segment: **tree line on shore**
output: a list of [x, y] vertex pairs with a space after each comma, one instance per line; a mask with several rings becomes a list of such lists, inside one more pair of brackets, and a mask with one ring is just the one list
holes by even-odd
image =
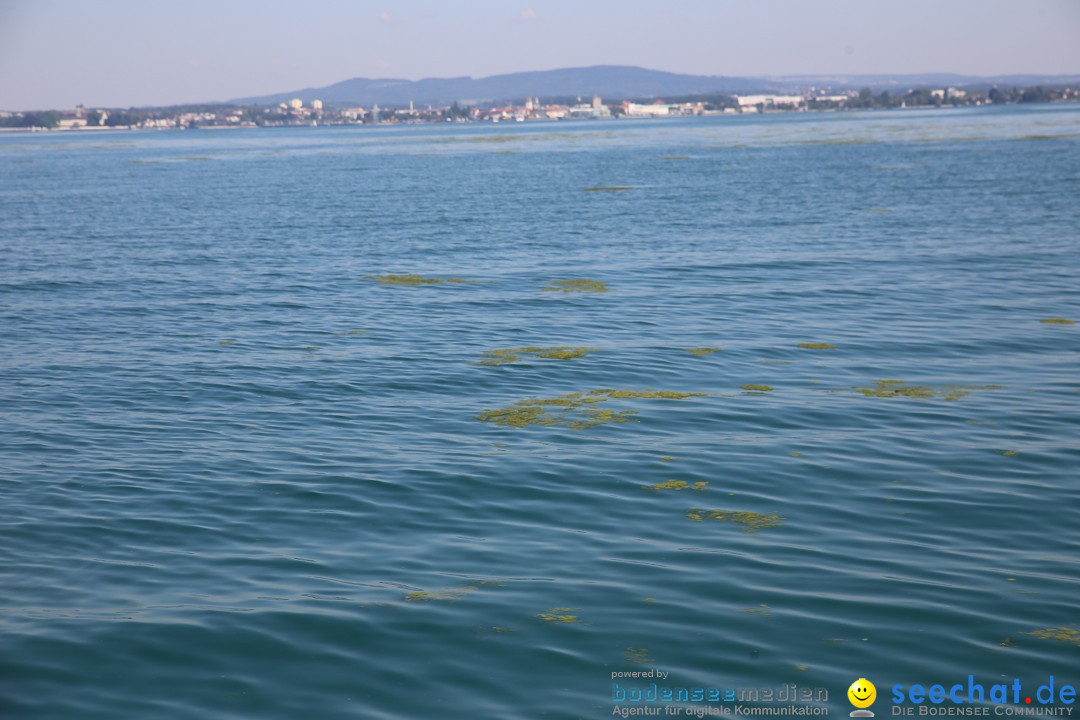
[[[864, 88], [858, 94], [842, 100], [808, 97], [805, 106], [811, 110], [838, 109], [879, 109], [905, 107], [943, 107], [992, 103], [999, 104], [1055, 102], [1080, 99], [1080, 90], [1067, 87], [1040, 86], [1029, 87], [1006, 87], [964, 91], [918, 88], [899, 93], [885, 90], [875, 94], [870, 88]], [[167, 107], [94, 110], [86, 113], [85, 122], [90, 126], [123, 127], [139, 126], [149, 120], [207, 113], [234, 115], [238, 122], [257, 125], [281, 124], [282, 116], [279, 109], [271, 107], [204, 104]], [[0, 119], [0, 128], [58, 128], [63, 117], [58, 110], [5, 113]], [[720, 110], [740, 107], [734, 96], [714, 93], [704, 95], [683, 96], [666, 99], [671, 103], [702, 103], [705, 110]], [[456, 102], [449, 109], [412, 113], [420, 121], [469, 119], [469, 108]], [[397, 111], [391, 107], [382, 111], [385, 117], [393, 117]], [[620, 106], [612, 106], [613, 115], [619, 115]], [[378, 116], [368, 116], [367, 121], [378, 121]], [[652, 99], [641, 99], [642, 104]], [[189, 124], [194, 125], [198, 122], [193, 120]]]

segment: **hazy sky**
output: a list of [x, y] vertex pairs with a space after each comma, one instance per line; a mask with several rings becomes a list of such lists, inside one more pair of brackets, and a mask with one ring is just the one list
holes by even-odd
[[410, 78], [470, 75], [476, 77], [509, 72], [599, 64], [629, 64], [677, 72], [718, 75], [953, 72], [984, 75], [1014, 73], [1080, 73], [1080, 0], [525, 0], [108, 0], [0, 0], [0, 109], [68, 108], [78, 103], [97, 106], [151, 105], [216, 100], [322, 86], [356, 76]]

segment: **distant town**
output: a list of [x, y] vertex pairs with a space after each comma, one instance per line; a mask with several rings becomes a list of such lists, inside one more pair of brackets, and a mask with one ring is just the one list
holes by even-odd
[[203, 104], [152, 108], [88, 108], [80, 105], [73, 109], [26, 112], [0, 111], [0, 130], [105, 130], [217, 128], [410, 124], [422, 123], [555, 121], [571, 119], [644, 118], [909, 108], [944, 108], [998, 104], [1080, 101], [1080, 85], [993, 88], [980, 90], [946, 87], [915, 88], [902, 92], [874, 92], [868, 88], [838, 92], [814, 88], [798, 94], [714, 94], [656, 99], [620, 100], [606, 103], [602, 98], [532, 97], [505, 103], [455, 103], [439, 107], [415, 107], [412, 102], [402, 107], [359, 106], [337, 103], [328, 105], [317, 99], [305, 102], [298, 98], [272, 105]]

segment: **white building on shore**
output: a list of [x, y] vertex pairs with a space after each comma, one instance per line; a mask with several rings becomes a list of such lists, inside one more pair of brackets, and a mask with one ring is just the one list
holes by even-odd
[[664, 104], [642, 104], [627, 102], [624, 108], [625, 115], [628, 117], [647, 117], [668, 116], [672, 114], [675, 106]]
[[794, 95], [748, 95], [744, 96], [734, 96], [742, 112], [756, 112], [759, 108], [766, 109], [781, 107], [790, 108], [798, 108], [805, 105], [805, 100], [802, 96]]

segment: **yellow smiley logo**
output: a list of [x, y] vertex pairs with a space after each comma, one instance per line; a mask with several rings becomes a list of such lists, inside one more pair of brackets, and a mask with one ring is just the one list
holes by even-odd
[[852, 683], [848, 690], [848, 697], [851, 704], [857, 708], [864, 709], [872, 705], [876, 699], [876, 688], [871, 682], [864, 678], [861, 678]]

